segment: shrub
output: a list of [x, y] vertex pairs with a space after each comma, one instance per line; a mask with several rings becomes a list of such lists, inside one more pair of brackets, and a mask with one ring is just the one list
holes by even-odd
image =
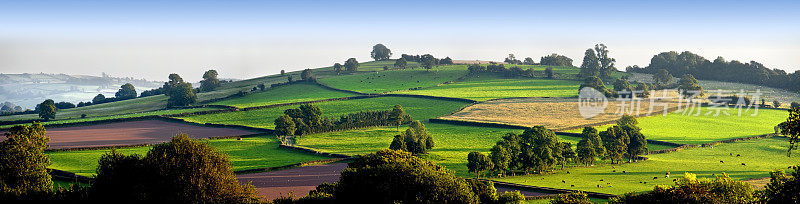
[[0, 191], [1, 197], [12, 196], [18, 196], [27, 194], [46, 193], [52, 189], [52, 184], [51, 177], [48, 172], [47, 167], [50, 163], [49, 157], [43, 151], [48, 148], [49, 138], [45, 136], [46, 130], [40, 123], [35, 122], [29, 125], [18, 125], [13, 127], [5, 133], [6, 140], [0, 142]]
[[582, 192], [572, 192], [570, 193], [562, 194], [558, 194], [554, 199], [550, 200], [550, 204], [592, 204], [592, 203], [589, 199], [586, 193]]

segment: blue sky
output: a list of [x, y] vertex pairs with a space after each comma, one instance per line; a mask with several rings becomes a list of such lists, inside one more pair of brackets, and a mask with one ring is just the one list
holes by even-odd
[[384, 43], [398, 56], [402, 53], [422, 54], [427, 53], [459, 59], [501, 60], [509, 53], [536, 59], [553, 52], [567, 55], [579, 63], [584, 50], [599, 42], [608, 45], [620, 68], [629, 65], [647, 65], [651, 56], [659, 52], [689, 50], [712, 59], [718, 56], [745, 61], [755, 60], [773, 68], [796, 70], [800, 68], [800, 3], [789, 1], [610, 1], [314, 1], [77, 1], [0, 1], [0, 73], [34, 72], [92, 74], [104, 72], [119, 76], [164, 80], [169, 73], [175, 72], [191, 80], [198, 80], [204, 69], [217, 68], [223, 77], [246, 78], [276, 73], [281, 69], [292, 70], [330, 65], [354, 56], [361, 61], [369, 61], [369, 50], [375, 43]]

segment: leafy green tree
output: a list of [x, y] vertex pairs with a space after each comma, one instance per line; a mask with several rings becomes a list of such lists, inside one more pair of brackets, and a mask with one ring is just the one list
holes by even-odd
[[593, 146], [595, 155], [598, 157], [604, 157], [606, 152], [605, 146], [602, 139], [599, 135], [598, 130], [592, 127], [584, 127], [584, 128], [581, 135], [583, 138], [587, 138], [591, 143]]
[[484, 154], [476, 151], [475, 151], [468, 153], [468, 160], [467, 158], [468, 164], [467, 162], [468, 171], [476, 174], [476, 178], [479, 178], [480, 172], [488, 170], [490, 170], [493, 168], [493, 164], [490, 158]]
[[484, 203], [489, 204], [494, 203], [498, 203], [498, 196], [495, 188], [493, 182], [472, 179], [467, 181], [470, 185], [473, 192], [478, 198], [479, 203]]
[[787, 153], [787, 156], [791, 156], [791, 152], [798, 147], [798, 142], [800, 142], [800, 107], [792, 107], [789, 111], [789, 115], [785, 122], [783, 127], [781, 129], [781, 134], [786, 135], [789, 139], [789, 145]]
[[397, 60], [396, 60], [393, 66], [396, 67], [400, 67], [405, 68], [407, 66], [407, 62], [405, 58], [401, 58]]
[[793, 171], [791, 176], [787, 176], [783, 170], [776, 170], [770, 173], [770, 183], [767, 184], [763, 191], [759, 192], [758, 203], [800, 203], [800, 197], [796, 196], [800, 194], [800, 167], [796, 166], [792, 166]]
[[44, 152], [48, 147], [49, 138], [45, 135], [46, 131], [44, 127], [39, 122], [35, 122], [29, 125], [19, 125], [12, 127], [4, 134], [6, 139], [0, 142], [0, 194], [21, 195], [32, 193], [48, 192], [52, 189], [53, 183], [46, 167], [50, 164], [49, 156]]
[[453, 60], [449, 57], [444, 57], [446, 58], [441, 59], [439, 63], [439, 64], [444, 65], [450, 65], [454, 64]]
[[535, 170], [539, 173], [542, 173], [547, 170], [552, 168], [557, 162], [556, 157], [560, 156], [558, 138], [553, 131], [547, 129], [543, 126], [535, 126], [530, 129], [524, 131], [522, 135], [520, 135], [520, 143], [523, 157], [521, 159], [526, 168]]
[[632, 98], [633, 89], [629, 82], [625, 79], [617, 79], [614, 84], [614, 90], [617, 96], [620, 97], [628, 98]]
[[371, 57], [376, 61], [387, 60], [391, 57], [392, 53], [392, 51], [382, 44], [376, 44], [371, 52]]
[[514, 157], [504, 145], [496, 145], [489, 151], [491, 152], [489, 156], [493, 164], [493, 170], [500, 172], [503, 172], [509, 169], [510, 162], [512, 161], [512, 157]]
[[665, 69], [659, 69], [653, 76], [653, 81], [657, 84], [662, 85], [670, 84], [674, 77]]
[[203, 75], [203, 80], [200, 81], [200, 90], [204, 92], [212, 91], [219, 87], [220, 86], [220, 82], [218, 78], [218, 72], [215, 70], [207, 70]]
[[704, 204], [753, 203], [755, 200], [753, 195], [754, 191], [748, 183], [730, 178], [727, 174], [718, 175], [714, 180], [706, 179], [697, 179], [695, 174], [686, 173], [683, 177], [677, 181], [677, 184], [673, 186], [664, 186], [658, 185], [654, 187], [653, 191], [642, 193], [628, 193], [618, 197], [612, 198], [609, 203], [613, 204], [632, 203], [691, 203]]
[[275, 134], [279, 136], [289, 136], [294, 135], [297, 129], [295, 124], [292, 118], [285, 114], [276, 119], [274, 122], [275, 126]]
[[592, 76], [585, 79], [584, 83], [580, 86], [579, 90], [584, 88], [585, 87], [589, 87], [593, 88], [608, 97], [612, 96], [613, 95], [612, 91], [608, 89], [600, 78], [596, 76]]
[[562, 66], [573, 67], [573, 61], [571, 58], [553, 53], [552, 55], [546, 56], [541, 57], [540, 63], [541, 65], [558, 66]]
[[625, 114], [617, 121], [617, 125], [621, 126], [630, 125], [634, 126], [638, 125], [638, 121], [637, 120], [634, 116], [626, 114]]
[[[111, 191], [114, 195], [110, 200], [147, 201], [172, 200], [190, 203], [249, 203], [258, 202], [257, 192], [251, 184], [241, 185], [233, 172], [228, 156], [222, 154], [207, 143], [191, 139], [186, 134], [179, 134], [172, 138], [171, 142], [154, 145], [144, 158], [136, 156], [125, 156], [115, 152], [102, 157], [98, 169], [97, 179], [100, 183], [92, 187], [97, 192]], [[119, 192], [119, 189], [130, 190], [134, 192]]]
[[397, 129], [399, 132], [399, 126], [405, 121], [406, 113], [401, 105], [398, 104], [394, 106], [389, 115], [391, 121], [397, 125]]
[[498, 203], [511, 204], [522, 204], [526, 200], [525, 196], [518, 191], [507, 191], [502, 194], [498, 196]]
[[359, 63], [355, 58], [348, 58], [350, 59], [346, 60], [344, 65], [346, 70], [349, 72], [354, 72], [358, 71]]
[[703, 90], [701, 86], [699, 84], [698, 80], [694, 78], [691, 74], [686, 74], [681, 77], [681, 78], [678, 83], [678, 89], [681, 90], [683, 95], [689, 97], [696, 94], [691, 92], [695, 92], [699, 95], [697, 96], [702, 96], [703, 94]]
[[547, 67], [545, 70], [545, 72], [546, 78], [551, 79], [555, 78], [554, 77], [554, 73], [552, 68], [551, 67]]
[[303, 116], [303, 120], [305, 124], [313, 128], [313, 127], [317, 127], [321, 125], [323, 121], [323, 111], [317, 106], [313, 104], [304, 104], [299, 106], [299, 108]]
[[595, 160], [596, 155], [594, 146], [589, 138], [585, 137], [584, 137], [578, 142], [576, 150], [578, 162], [587, 166], [589, 165], [593, 165]]
[[528, 65], [533, 65], [535, 64], [534, 60], [530, 57], [526, 57], [523, 62], [523, 64]]
[[615, 59], [608, 56], [609, 51], [608, 50], [606, 45], [602, 44], [597, 44], [594, 49], [597, 55], [597, 58], [600, 64], [599, 71], [599, 77], [601, 78], [608, 79], [612, 77], [609, 75], [617, 69], [614, 66], [616, 60]]
[[521, 61], [517, 59], [516, 58], [514, 54], [509, 54], [507, 58], [504, 59], [504, 62], [510, 64], [521, 64]]
[[781, 102], [777, 100], [774, 100], [773, 103], [773, 107], [778, 108], [781, 106]]
[[178, 74], [169, 74], [169, 81], [164, 84], [163, 88], [165, 92], [164, 94], [169, 97], [167, 102], [169, 107], [182, 106], [187, 106], [192, 104], [196, 102], [197, 97], [191, 83], [185, 82], [183, 80]]
[[610, 159], [612, 163], [619, 163], [626, 154], [627, 152], [627, 148], [630, 138], [627, 133], [622, 127], [617, 125], [610, 127], [605, 131], [600, 132], [600, 137], [606, 150], [605, 158]]
[[569, 192], [571, 193], [558, 194], [555, 198], [550, 200], [550, 204], [592, 204], [591, 200], [588, 197], [586, 193], [582, 192]]
[[576, 158], [576, 154], [573, 150], [572, 148], [572, 144], [569, 142], [561, 142], [560, 141], [558, 150], [561, 151], [557, 154], [559, 155], [558, 160], [558, 164], [560, 164], [562, 169], [564, 168], [567, 162], [572, 161]]
[[436, 66], [436, 58], [433, 56], [429, 54], [424, 54], [426, 55], [422, 55], [420, 61], [421, 65], [427, 70], [429, 70]]
[[344, 66], [339, 63], [335, 63], [333, 66], [334, 71], [338, 74], [337, 75], [341, 73], [343, 68], [343, 67]]
[[650, 96], [650, 87], [645, 83], [641, 82], [637, 82], [635, 87], [634, 90], [639, 93], [637, 93], [637, 97], [644, 98], [646, 98]]
[[421, 122], [417, 121], [412, 121], [409, 125], [408, 129], [400, 134], [401, 135], [396, 135], [390, 145], [390, 149], [396, 150], [400, 150], [410, 152], [414, 154], [424, 154], [430, 149], [434, 147], [434, 143], [433, 138], [427, 131], [425, 127]]
[[128, 83], [122, 85], [120, 89], [115, 93], [115, 97], [121, 100], [132, 99], [137, 97], [137, 93], [134, 86], [132, 84]]
[[367, 201], [374, 203], [477, 203], [478, 199], [468, 182], [454, 175], [445, 168], [426, 160], [413, 156], [408, 152], [389, 150], [381, 150], [375, 153], [356, 158], [342, 173], [333, 196], [337, 203], [360, 203]]
[[594, 76], [599, 77], [600, 71], [601, 68], [599, 58], [598, 60], [597, 55], [593, 49], [586, 49], [585, 53], [579, 74], [579, 77], [584, 78], [590, 77]]
[[280, 73], [281, 76], [285, 75], [285, 70], [281, 70]]
[[315, 77], [313, 75], [313, 71], [310, 69], [304, 69], [301, 73], [301, 79], [304, 81], [314, 81], [315, 79]]
[[100, 104], [105, 102], [106, 98], [103, 94], [99, 94], [97, 95], [92, 99], [92, 103], [95, 104]]
[[48, 99], [37, 105], [36, 109], [40, 118], [45, 119], [43, 120], [48, 121], [52, 119], [55, 119], [56, 115], [57, 108], [56, 108], [53, 100], [49, 99]]

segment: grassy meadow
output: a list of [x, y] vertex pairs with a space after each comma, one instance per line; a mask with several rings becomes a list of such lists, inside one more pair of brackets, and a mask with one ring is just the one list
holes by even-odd
[[289, 85], [281, 86], [274, 88], [267, 89], [264, 91], [257, 92], [241, 97], [233, 98], [216, 102], [210, 104], [219, 105], [226, 105], [241, 108], [279, 104], [288, 103], [310, 101], [353, 96], [356, 96], [356, 94], [332, 90], [320, 86], [315, 84], [305, 83], [298, 83]]
[[518, 78], [505, 78], [495, 75], [471, 76], [463, 80], [448, 84], [442, 84], [437, 86], [415, 90], [409, 90], [396, 92], [411, 94], [436, 96], [471, 99], [478, 101], [483, 101], [501, 98], [528, 97], [576, 97], [581, 82], [573, 80], [532, 79]]
[[[208, 143], [219, 151], [228, 155], [234, 170], [243, 170], [282, 166], [286, 165], [315, 160], [328, 159], [328, 157], [286, 149], [279, 148], [280, 143], [274, 136], [268, 135], [263, 136], [242, 138], [241, 141], [234, 139], [201, 140]], [[111, 151], [110, 149], [102, 149], [100, 150], [60, 151], [47, 152], [51, 162], [49, 168], [73, 172], [79, 175], [88, 176], [94, 175], [98, 160], [102, 155]], [[120, 148], [116, 150], [124, 154], [139, 154], [144, 156], [151, 147]]]
[[319, 79], [319, 82], [335, 88], [360, 92], [363, 93], [386, 93], [401, 90], [407, 90], [412, 88], [427, 87], [435, 86], [442, 83], [455, 80], [467, 74], [466, 65], [450, 65], [446, 66], [440, 66], [429, 71], [421, 68], [400, 70], [382, 71], [378, 71], [366, 73], [360, 73]]
[[[700, 144], [729, 139], [746, 137], [774, 133], [774, 126], [786, 120], [788, 114], [785, 110], [765, 109], [759, 109], [756, 116], [751, 116], [756, 110], [743, 111], [741, 116], [738, 115], [738, 111], [732, 108], [728, 111], [730, 115], [726, 115], [722, 112], [725, 108], [716, 108], [704, 107], [700, 109], [700, 115], [696, 116], [688, 112], [678, 111], [669, 113], [665, 116], [658, 114], [646, 117], [638, 118], [639, 124], [638, 126], [642, 128], [642, 133], [649, 139], [685, 144]], [[597, 127], [601, 131], [607, 129], [610, 125]], [[717, 110], [720, 110], [720, 115], [714, 116]], [[582, 130], [571, 130], [571, 132], [579, 132]], [[712, 113], [707, 116], [706, 113]]]
[[[665, 154], [647, 155], [648, 160], [639, 162], [611, 165], [613, 164], [603, 164], [590, 167], [574, 167], [550, 174], [506, 177], [494, 180], [528, 185], [615, 194], [631, 192], [651, 191], [654, 185], [674, 185], [672, 179], [680, 178], [685, 172], [697, 174], [697, 176], [710, 178], [714, 175], [725, 173], [736, 179], [745, 179], [769, 177], [769, 171], [776, 169], [785, 169], [789, 166], [798, 164], [796, 158], [785, 156], [789, 145], [786, 138], [771, 138], [721, 144], [716, 145], [712, 148], [694, 148]], [[670, 172], [671, 178], [665, 178], [666, 172]]]
[[[408, 114], [412, 116], [414, 120], [426, 121], [428, 119], [452, 113], [460, 108], [469, 104], [465, 102], [458, 102], [433, 99], [427, 99], [407, 97], [376, 97], [371, 98], [321, 102], [314, 104], [322, 109], [324, 116], [334, 117], [362, 111], [389, 110], [398, 104], [402, 106]], [[283, 114], [284, 110], [299, 107], [299, 105], [287, 106], [261, 109], [246, 111], [242, 111], [214, 114], [179, 117], [189, 122], [202, 123], [229, 124], [234, 124], [262, 128], [274, 128], [274, 120]]]
[[[44, 125], [65, 124], [74, 123], [95, 121], [124, 118], [132, 118], [148, 116], [159, 115], [166, 115], [184, 113], [189, 113], [203, 111], [218, 110], [215, 108], [193, 108], [189, 109], [178, 109], [164, 110], [152, 111], [140, 113], [125, 114], [119, 115], [106, 116], [98, 117], [92, 117], [72, 119], [58, 120], [53, 120], [41, 123]], [[0, 126], [0, 128], [9, 128], [15, 125], [3, 125], [5, 126]]]

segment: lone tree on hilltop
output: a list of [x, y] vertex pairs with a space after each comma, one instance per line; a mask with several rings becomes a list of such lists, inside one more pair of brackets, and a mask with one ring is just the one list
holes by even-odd
[[373, 50], [371, 52], [371, 57], [376, 61], [387, 60], [391, 57], [392, 53], [390, 49], [388, 49], [385, 45], [381, 44], [377, 44], [373, 46]]
[[183, 106], [187, 106], [192, 104], [196, 102], [197, 97], [191, 83], [185, 82], [183, 80], [178, 74], [170, 74], [169, 77], [170, 80], [164, 84], [163, 88], [165, 91], [165, 95], [169, 96], [168, 103], [168, 107]]
[[344, 64], [346, 71], [351, 72], [355, 72], [357, 71], [359, 66], [359, 62], [354, 58], [348, 58], [350, 59], [346, 60], [345, 64]]
[[301, 73], [301, 79], [304, 81], [314, 81], [315, 79], [313, 75], [313, 71], [310, 69], [304, 69]]
[[120, 89], [115, 93], [115, 97], [121, 100], [132, 99], [137, 97], [137, 93], [134, 86], [132, 84], [128, 83], [122, 85]]
[[218, 72], [215, 70], [207, 70], [203, 75], [203, 80], [200, 81], [200, 90], [204, 92], [211, 91], [212, 91], [220, 86], [220, 82], [217, 77], [218, 77]]
[[52, 99], [48, 99], [43, 102], [42, 103], [37, 105], [36, 109], [40, 118], [45, 119], [43, 120], [48, 121], [52, 119], [55, 119], [57, 109]]
[[492, 169], [493, 168], [493, 164], [490, 158], [481, 152], [473, 151], [468, 154], [468, 161], [467, 165], [469, 172], [476, 173], [476, 178], [479, 178], [480, 172]]
[[333, 70], [337, 73], [337, 75], [341, 73], [343, 69], [343, 65], [339, 63], [335, 63], [333, 66]]

